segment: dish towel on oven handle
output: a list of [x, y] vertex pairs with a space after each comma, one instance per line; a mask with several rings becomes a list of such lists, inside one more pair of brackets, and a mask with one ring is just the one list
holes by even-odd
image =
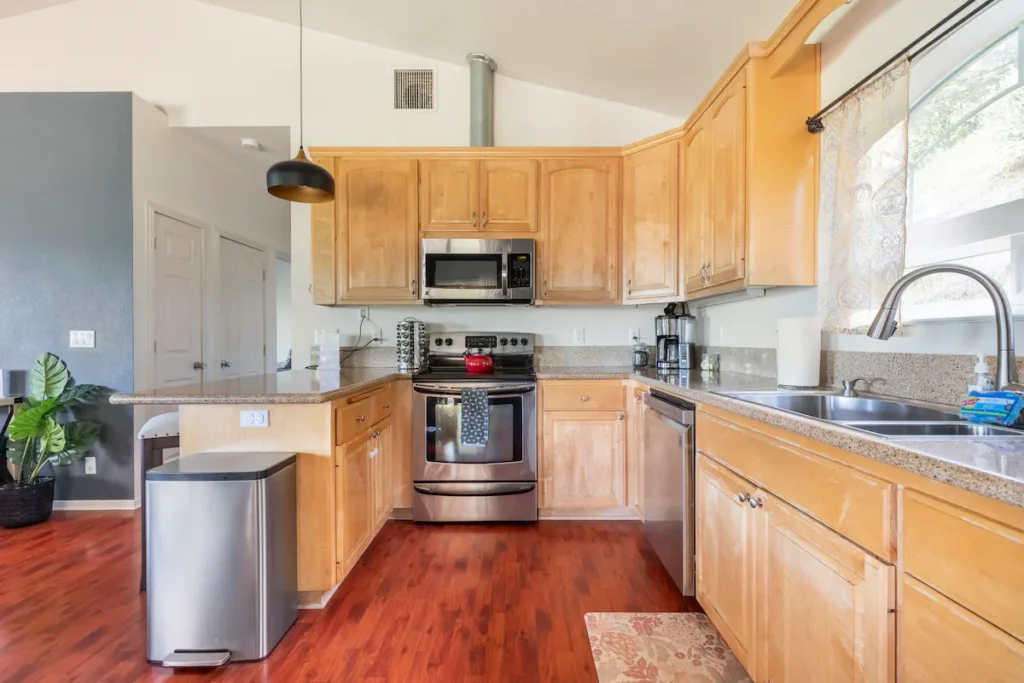
[[461, 444], [467, 446], [485, 446], [488, 440], [489, 430], [489, 414], [488, 391], [482, 388], [469, 388], [461, 391]]

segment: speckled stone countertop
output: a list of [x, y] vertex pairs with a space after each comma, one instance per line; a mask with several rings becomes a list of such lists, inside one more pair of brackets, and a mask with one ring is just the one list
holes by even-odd
[[666, 376], [657, 374], [651, 369], [636, 371], [629, 367], [567, 368], [538, 369], [539, 379], [632, 379], [687, 400], [716, 407], [817, 440], [890, 465], [997, 500], [1024, 507], [1024, 439], [930, 439], [898, 440], [886, 439], [850, 428], [714, 393], [734, 391], [768, 391], [776, 389], [775, 379], [723, 372], [716, 380], [704, 380], [699, 371]]
[[410, 373], [400, 372], [394, 368], [347, 368], [340, 371], [318, 371], [302, 369], [227, 380], [219, 380], [190, 385], [176, 386], [135, 393], [114, 394], [109, 400], [113, 404], [158, 405], [225, 404], [312, 404], [326, 402], [371, 389], [390, 380], [411, 377]]

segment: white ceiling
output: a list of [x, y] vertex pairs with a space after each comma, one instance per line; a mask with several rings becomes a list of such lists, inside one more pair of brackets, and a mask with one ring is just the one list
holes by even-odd
[[[624, 103], [684, 118], [705, 94], [746, 42], [766, 39], [795, 4], [794, 0], [483, 0], [304, 0], [305, 26], [347, 38], [442, 61], [464, 64], [467, 52], [483, 51], [498, 62], [500, 75]], [[209, 3], [286, 22], [297, 23], [298, 0], [202, 0]]]
[[0, 0], [0, 19], [34, 11], [48, 7], [73, 1], [71, 0]]

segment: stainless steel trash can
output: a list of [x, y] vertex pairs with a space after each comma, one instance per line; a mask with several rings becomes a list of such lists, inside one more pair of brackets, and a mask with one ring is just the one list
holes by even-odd
[[215, 666], [232, 661], [257, 660], [267, 657], [297, 617], [296, 463], [295, 453], [204, 453], [185, 457], [146, 472], [147, 616], [147, 660], [167, 666]]

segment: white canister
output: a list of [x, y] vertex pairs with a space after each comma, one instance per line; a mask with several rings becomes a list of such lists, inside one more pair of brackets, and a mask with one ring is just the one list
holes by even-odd
[[822, 319], [815, 317], [801, 317], [797, 318], [780, 318], [777, 322], [777, 382], [780, 387], [791, 388], [817, 388], [820, 384], [821, 350], [821, 335]]

